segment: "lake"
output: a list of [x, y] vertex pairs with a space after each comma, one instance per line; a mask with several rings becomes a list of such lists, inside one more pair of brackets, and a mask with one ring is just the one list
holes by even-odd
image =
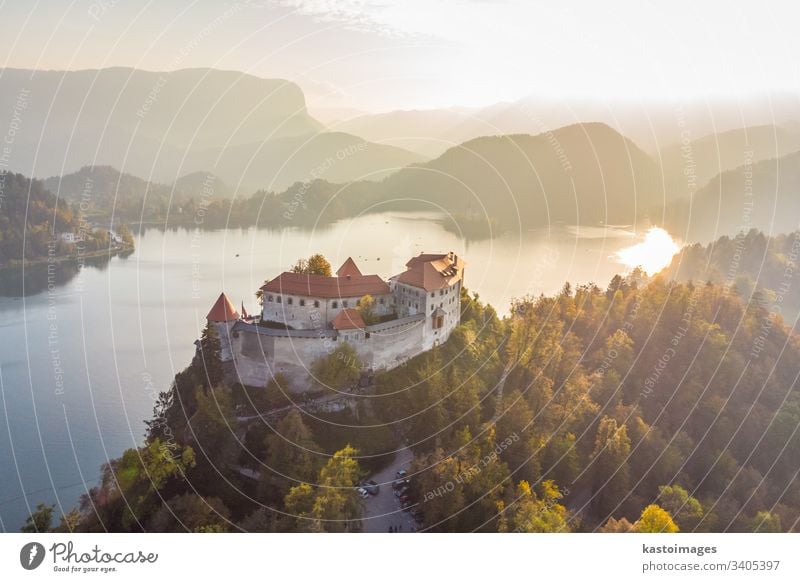
[[[154, 399], [190, 361], [207, 312], [223, 289], [238, 307], [243, 301], [249, 312], [259, 310], [254, 293], [263, 282], [291, 266], [298, 258], [321, 251], [336, 268], [350, 255], [364, 272], [388, 277], [402, 271], [407, 260], [420, 252], [454, 251], [466, 259], [465, 284], [504, 315], [513, 296], [557, 292], [567, 280], [574, 284], [595, 282], [603, 288], [614, 274], [626, 269], [615, 257], [618, 251], [641, 243], [647, 237], [622, 228], [557, 227], [505, 235], [485, 240], [465, 240], [442, 226], [437, 216], [426, 214], [383, 213], [359, 217], [313, 231], [296, 229], [277, 231], [252, 229], [205, 231], [148, 229], [138, 236], [134, 254], [93, 263], [80, 270], [64, 268], [48, 281], [46, 272], [31, 273], [26, 296], [0, 297], [0, 395], [3, 409], [0, 418], [0, 529], [16, 532], [32, 508], [40, 501], [56, 504], [59, 512], [76, 506], [79, 496], [97, 483], [100, 465], [143, 442], [144, 420], [151, 416]], [[7, 273], [4, 288], [16, 283]]]

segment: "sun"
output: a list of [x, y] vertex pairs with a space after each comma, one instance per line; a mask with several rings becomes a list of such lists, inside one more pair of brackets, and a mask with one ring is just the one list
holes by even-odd
[[632, 246], [624, 248], [618, 251], [615, 256], [617, 260], [629, 268], [641, 267], [649, 276], [656, 273], [669, 265], [673, 256], [681, 249], [667, 231], [658, 227], [653, 227], [648, 230], [643, 241]]

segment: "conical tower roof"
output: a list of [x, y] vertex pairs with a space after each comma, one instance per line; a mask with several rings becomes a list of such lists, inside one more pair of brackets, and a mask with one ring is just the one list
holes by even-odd
[[225, 322], [234, 321], [239, 319], [239, 314], [230, 300], [224, 292], [222, 292], [215, 303], [207, 315], [206, 320], [214, 322]]

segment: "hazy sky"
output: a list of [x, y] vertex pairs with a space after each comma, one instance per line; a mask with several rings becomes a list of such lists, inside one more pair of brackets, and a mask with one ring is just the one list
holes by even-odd
[[0, 0], [0, 58], [7, 67], [74, 69], [124, 65], [156, 70], [209, 66], [295, 80], [305, 89], [310, 107], [351, 107], [369, 111], [461, 105], [481, 105], [533, 95], [645, 98], [683, 96], [742, 95], [771, 90], [796, 92], [799, 86], [800, 40], [800, 2], [707, 1], [537, 2], [514, 0], [259, 0], [248, 1], [102, 0]]

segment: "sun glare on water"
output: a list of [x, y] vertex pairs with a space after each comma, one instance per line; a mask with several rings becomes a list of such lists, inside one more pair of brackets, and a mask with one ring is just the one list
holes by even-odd
[[681, 249], [666, 230], [658, 227], [653, 227], [648, 230], [643, 241], [632, 246], [622, 249], [615, 254], [616, 259], [626, 266], [632, 269], [639, 266], [649, 275], [653, 275], [669, 265], [673, 256]]

